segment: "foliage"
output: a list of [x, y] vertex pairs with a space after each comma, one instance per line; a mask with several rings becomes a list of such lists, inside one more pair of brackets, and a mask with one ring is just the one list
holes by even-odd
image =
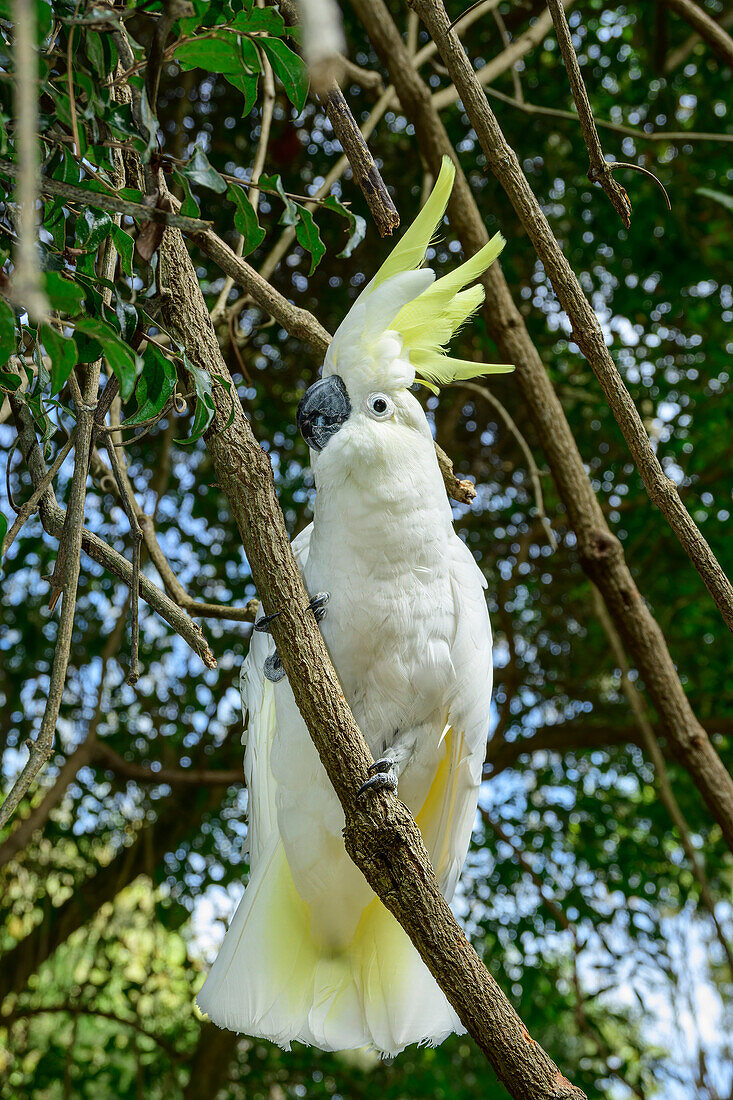
[[[495, 639], [495, 743], [511, 750], [511, 766], [488, 778], [459, 904], [466, 927], [531, 1031], [575, 1082], [596, 1096], [712, 1096], [725, 1087], [731, 978], [682, 848], [660, 800], [556, 495], [511, 376], [490, 382], [538, 459], [546, 510], [560, 545], [553, 554], [539, 516], [525, 455], [494, 409], [460, 386], [426, 400], [439, 440], [478, 489], [474, 506], [456, 508], [457, 525], [486, 572]], [[105, 209], [107, 195], [143, 204], [144, 187], [117, 179], [119, 143], [163, 170], [185, 216], [207, 220], [259, 270], [284, 232], [296, 237], [271, 282], [333, 331], [392, 243], [379, 240], [348, 171], [311, 213], [305, 206], [341, 153], [297, 54], [297, 35], [276, 8], [239, 0], [194, 0], [194, 13], [171, 28], [155, 104], [146, 97], [145, 67], [161, 3], [128, 4], [123, 15], [135, 52], [130, 102], [110, 82], [120, 57], [107, 9], [66, 0], [38, 0], [43, 175], [77, 189], [76, 198], [45, 196], [39, 249], [53, 320], [39, 328], [10, 301], [0, 297], [0, 388], [27, 401], [50, 462], [74, 426], [71, 370], [100, 356], [120, 384], [128, 476], [178, 580], [198, 600], [242, 607], [255, 592], [202, 438], [212, 415], [210, 390], [160, 323], [157, 254], [140, 255], [144, 221]], [[93, 727], [98, 741], [126, 764], [150, 769], [145, 782], [100, 757], [85, 760], [42, 830], [1, 872], [2, 950], [42, 951], [47, 929], [77, 913], [80, 922], [27, 983], [6, 998], [0, 1096], [181, 1096], [210, 1039], [193, 1014], [192, 998], [246, 873], [246, 796], [238, 784], [176, 786], [155, 779], [157, 770], [237, 769], [240, 759], [237, 678], [250, 628], [225, 618], [202, 621], [219, 666], [208, 672], [166, 623], [141, 604], [140, 680], [127, 685], [128, 639], [109, 657], [104, 650], [128, 599], [121, 582], [84, 557], [69, 672], [52, 764], [21, 810], [28, 814]], [[665, 66], [689, 37], [685, 23], [666, 13], [655, 24], [643, 2], [611, 7], [594, 0], [570, 16], [595, 116], [637, 130], [638, 137], [602, 130], [606, 153], [653, 168], [673, 197], [670, 216], [652, 182], [635, 173], [622, 178], [633, 202], [632, 229], [624, 230], [602, 192], [586, 181], [586, 155], [576, 123], [496, 103], [498, 116], [607, 331], [611, 349], [670, 475], [724, 566], [729, 515], [730, 329], [730, 146], [716, 141], [648, 140], [645, 130], [722, 132], [730, 123], [731, 75], [700, 42], [670, 71]], [[730, 763], [733, 718], [726, 630], [684, 553], [649, 501], [590, 370], [575, 348], [546, 278], [457, 105], [442, 114], [490, 231], [501, 228], [508, 240], [501, 264], [563, 403], [602, 507], [662, 628], [695, 708]], [[468, 1039], [454, 1038], [436, 1050], [413, 1050], [386, 1065], [245, 1041], [231, 1050], [221, 1086], [229, 1097], [499, 1097], [493, 1074]], [[305, 447], [294, 429], [297, 401], [319, 367], [312, 354], [234, 290], [217, 332], [249, 418], [271, 461], [290, 531], [308, 522], [311, 489]], [[59, 614], [46, 605], [57, 547], [35, 517], [26, 524], [3, 563], [0, 705], [6, 783], [13, 779], [45, 706]], [[406, 225], [419, 207], [424, 178], [414, 131], [395, 107], [369, 140]], [[668, 771], [730, 936], [731, 869], [723, 844], [684, 771], [670, 758]], [[555, 39], [550, 35], [522, 61], [519, 77], [526, 102], [567, 109], [571, 98]], [[9, 80], [0, 81], [0, 178], [8, 182], [0, 214], [0, 291], [8, 291], [15, 226], [11, 173], [16, 138]], [[130, 530], [102, 455], [91, 466], [85, 523], [129, 557]], [[716, 1038], [704, 1028], [675, 1050], [663, 1022], [702, 988], [720, 1012]], [[256, 211], [248, 187], [262, 120], [260, 75], [267, 60], [277, 77], [274, 118]], [[0, 428], [15, 503], [31, 496], [5, 403]], [[502, 51], [497, 26], [485, 15], [464, 36], [476, 64]], [[480, 319], [458, 336], [456, 355], [496, 360]], [[191, 243], [204, 294], [213, 308], [225, 280]], [[377, 57], [346, 9], [350, 58], [377, 69]], [[12, 33], [8, 6], [0, 3], [0, 67], [12, 72]], [[708, 968], [692, 982], [674, 946], [683, 935]], [[567, 734], [560, 751], [531, 752], [533, 738], [552, 725]], [[499, 8], [513, 37], [526, 28], [527, 6], [504, 1]], [[354, 84], [343, 87], [358, 120], [374, 106], [373, 92]], [[104, 902], [84, 900], [105, 865], [114, 869]], [[438, 269], [457, 261], [448, 226], [434, 256]], [[119, 259], [109, 286], [100, 277], [99, 254], [113, 245]], [[55, 486], [61, 504], [68, 500], [72, 462], [66, 460]], [[421, 70], [433, 89], [446, 84], [440, 68]], [[494, 85], [516, 99], [509, 70]], [[62, 1004], [84, 1012], [43, 1014], [37, 1009]]]

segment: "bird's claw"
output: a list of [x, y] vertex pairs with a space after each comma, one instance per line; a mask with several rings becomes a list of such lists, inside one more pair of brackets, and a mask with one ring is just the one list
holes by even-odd
[[285, 677], [285, 670], [276, 650], [266, 658], [264, 662], [263, 669], [265, 677], [273, 683], [277, 683]]
[[270, 625], [282, 612], [276, 612], [273, 614], [268, 616], [264, 616], [254, 622], [253, 629], [256, 631], [264, 633], [270, 633]]
[[330, 593], [326, 592], [319, 592], [311, 599], [308, 605], [308, 609], [312, 610], [317, 623], [321, 622], [324, 618], [326, 614], [325, 604], [330, 600]]
[[381, 790], [397, 791], [398, 783], [397, 777], [394, 771], [394, 761], [387, 758], [380, 758], [369, 766], [368, 771], [370, 778], [363, 783], [357, 792], [356, 798], [361, 797], [366, 791]]

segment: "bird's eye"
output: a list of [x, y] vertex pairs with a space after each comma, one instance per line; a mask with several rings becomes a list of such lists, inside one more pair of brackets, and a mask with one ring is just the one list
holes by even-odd
[[376, 392], [369, 395], [366, 400], [366, 407], [367, 411], [371, 417], [377, 420], [386, 420], [392, 417], [394, 413], [394, 405], [392, 401], [386, 394], [380, 392]]

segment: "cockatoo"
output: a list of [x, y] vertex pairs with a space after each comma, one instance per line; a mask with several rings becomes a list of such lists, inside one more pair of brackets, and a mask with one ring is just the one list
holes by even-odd
[[[361, 797], [374, 797], [370, 787], [395, 787], [419, 825], [444, 896], [451, 900], [466, 856], [476, 810], [488, 730], [492, 674], [490, 625], [484, 594], [486, 582], [469, 549], [455, 533], [428, 421], [411, 388], [416, 381], [431, 386], [513, 368], [451, 359], [442, 348], [484, 299], [483, 288], [474, 284], [505, 245], [499, 234], [461, 267], [437, 280], [432, 269], [419, 267], [447, 205], [456, 169], [446, 157], [433, 191], [418, 216], [341, 323], [325, 356], [321, 378], [306, 391], [298, 409], [298, 425], [310, 448], [316, 488], [314, 520], [294, 541], [293, 549], [346, 698], [375, 758], [372, 777], [364, 786]], [[254, 632], [242, 675], [243, 701], [249, 716], [244, 767], [248, 792], [250, 879], [217, 958], [198, 997], [198, 1006], [214, 1023], [234, 1031], [270, 1039], [287, 1050], [295, 1040], [329, 1051], [367, 1047], [392, 1056], [412, 1042], [436, 1044], [463, 1026], [398, 922], [375, 895], [346, 853], [342, 836], [344, 815], [301, 716], [268, 633]]]

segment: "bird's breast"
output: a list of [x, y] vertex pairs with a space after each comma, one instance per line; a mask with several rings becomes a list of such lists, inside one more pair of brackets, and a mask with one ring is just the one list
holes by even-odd
[[347, 537], [324, 545], [314, 539], [304, 575], [309, 592], [328, 591], [331, 598], [321, 628], [348, 701], [374, 752], [382, 750], [382, 741], [391, 738], [396, 730], [421, 724], [438, 708], [454, 673], [451, 657], [451, 643], [456, 628], [447, 554], [439, 539], [433, 536], [415, 539], [415, 532], [403, 539], [353, 540]]

